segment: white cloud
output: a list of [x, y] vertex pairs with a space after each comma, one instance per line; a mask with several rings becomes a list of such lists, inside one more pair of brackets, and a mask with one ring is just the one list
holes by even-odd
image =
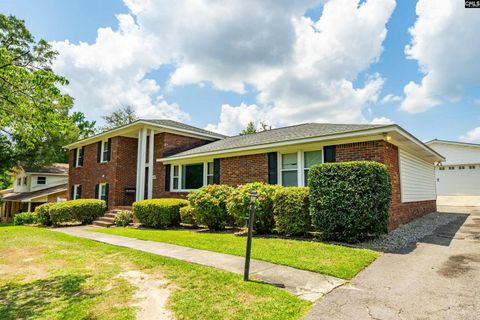
[[412, 37], [411, 44], [406, 47], [405, 51], [408, 58], [417, 60], [421, 70], [425, 75], [419, 84], [410, 81], [405, 87], [405, 99], [400, 106], [402, 110], [413, 113], [425, 111], [440, 104], [445, 99], [455, 101], [462, 97], [467, 87], [478, 87], [480, 83], [480, 66], [478, 59], [480, 52], [480, 45], [477, 32], [480, 28], [480, 21], [477, 10], [465, 10], [463, 2], [456, 0], [445, 0], [440, 3], [436, 0], [419, 0], [416, 7], [417, 17], [415, 24], [410, 30]]
[[[131, 104], [138, 107], [138, 112], [143, 116], [158, 116], [183, 120], [189, 117], [175, 103], [168, 103], [162, 98], [159, 83], [147, 77], [148, 72], [167, 64], [175, 67], [167, 85], [173, 90], [180, 85], [211, 83], [216, 89], [244, 93], [248, 83], [258, 94], [256, 104], [233, 106], [223, 104], [219, 123], [209, 125], [209, 129], [234, 134], [250, 120], [263, 120], [273, 125], [284, 125], [309, 121], [368, 122], [362, 114], [368, 104], [378, 101], [384, 80], [380, 75], [372, 75], [359, 82], [356, 77], [379, 59], [383, 49], [382, 45], [387, 33], [386, 24], [395, 6], [395, 0], [335, 0], [267, 1], [243, 0], [223, 2], [181, 0], [175, 1], [123, 0], [132, 13], [118, 16], [119, 28], [115, 31], [109, 28], [100, 28], [95, 44], [72, 44], [67, 41], [53, 43], [60, 54], [55, 70], [71, 79], [69, 91], [76, 99], [76, 105], [90, 116], [115, 109], [121, 104]], [[306, 10], [325, 3], [321, 17], [316, 22], [304, 16]]]
[[389, 94], [385, 96], [381, 99], [381, 104], [386, 104], [395, 102], [402, 101], [402, 98], [398, 96], [391, 94]]
[[375, 117], [371, 122], [371, 124], [393, 124], [394, 122], [390, 119], [386, 117]]
[[469, 142], [476, 142], [480, 143], [480, 127], [477, 127], [469, 131], [464, 135], [463, 135], [458, 138], [462, 141]]

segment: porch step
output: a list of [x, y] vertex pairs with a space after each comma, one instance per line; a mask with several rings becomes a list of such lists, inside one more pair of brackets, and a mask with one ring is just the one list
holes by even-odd
[[93, 223], [93, 225], [99, 226], [102, 227], [109, 227], [113, 225], [113, 223], [97, 220], [96, 219]]
[[127, 206], [123, 207], [117, 207], [113, 208], [107, 212], [104, 216], [97, 218], [94, 222], [93, 220], [93, 225], [104, 227], [109, 227], [113, 225], [114, 225], [115, 218], [118, 213], [125, 210], [130, 210], [131, 212], [132, 207], [130, 206]]

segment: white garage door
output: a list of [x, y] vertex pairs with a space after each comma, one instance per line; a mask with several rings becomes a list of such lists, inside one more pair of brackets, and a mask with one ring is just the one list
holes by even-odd
[[399, 154], [400, 166], [401, 202], [407, 202], [431, 200], [435, 200], [436, 198], [435, 171], [433, 163], [429, 163], [401, 149]]
[[474, 164], [470, 165], [465, 165], [445, 166], [436, 168], [437, 192], [439, 196], [449, 195], [462, 196], [480, 196], [480, 164]]

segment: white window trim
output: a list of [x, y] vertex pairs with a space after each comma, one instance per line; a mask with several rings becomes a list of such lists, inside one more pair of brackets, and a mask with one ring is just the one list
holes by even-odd
[[[170, 192], [190, 192], [198, 189], [185, 189], [181, 188], [182, 184], [182, 173], [183, 167], [184, 165], [203, 164], [203, 182], [202, 186], [206, 186], [208, 184], [208, 180], [207, 176], [208, 172], [208, 161], [203, 161], [205, 162], [188, 163], [175, 165], [171, 165], [170, 170]], [[175, 189], [173, 188], [174, 184], [173, 182], [175, 177], [179, 177], [178, 178], [179, 183], [178, 184], [179, 188]], [[174, 167], [178, 165], [178, 176], [174, 176]]]
[[[83, 147], [81, 147], [77, 149], [75, 163], [75, 167], [81, 167], [83, 166], [79, 164], [80, 154], [81, 151]], [[83, 158], [83, 153], [82, 156]]]
[[[305, 185], [304, 173], [307, 168], [305, 168], [304, 159], [304, 153], [314, 151], [321, 151], [322, 155], [321, 164], [325, 163], [324, 162], [324, 150], [323, 145], [322, 147], [313, 149], [302, 149], [297, 151], [297, 181], [299, 187], [304, 187]], [[282, 175], [282, 171], [294, 171], [293, 169], [289, 169], [285, 170], [282, 169], [282, 155], [287, 154], [296, 153], [294, 152], [277, 152], [277, 176], [278, 184], [283, 186]]]
[[[100, 183], [99, 185], [98, 196], [98, 200], [102, 200], [102, 188], [104, 187], [106, 188], [107, 183]], [[106, 193], [106, 197], [108, 198], [108, 196]]]
[[[105, 144], [109, 145], [108, 144], [108, 138], [107, 140], [102, 140], [101, 145], [101, 146], [100, 163], [104, 163], [108, 162], [105, 158], [104, 160], [105, 148]], [[78, 155], [78, 152], [77, 153]]]
[[79, 199], [81, 198], [77, 198], [77, 192], [80, 185], [79, 184], [75, 184], [74, 186], [73, 195], [73, 200]]

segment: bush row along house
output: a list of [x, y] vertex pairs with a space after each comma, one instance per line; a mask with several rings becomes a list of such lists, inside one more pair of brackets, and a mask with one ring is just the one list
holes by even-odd
[[47, 202], [65, 201], [67, 197], [68, 171], [68, 164], [57, 163], [48, 166], [40, 167], [31, 167], [19, 165], [12, 170], [12, 175], [14, 183], [12, 188], [0, 191], [3, 202], [0, 208], [0, 221], [10, 221], [16, 213], [34, 211], [36, 207]]
[[270, 130], [253, 134], [229, 137], [170, 120], [139, 120], [130, 124], [90, 137], [67, 146], [70, 152], [69, 183], [69, 199], [94, 198], [105, 200], [110, 209], [129, 206], [135, 201], [152, 198], [171, 197], [184, 197], [191, 191], [208, 184], [226, 184], [234, 186], [256, 181], [287, 186], [304, 186], [308, 184], [308, 171], [312, 164], [364, 160], [375, 161], [385, 164], [390, 174], [392, 191], [389, 226], [392, 229], [415, 218], [436, 210], [435, 164], [445, 160], [442, 156], [397, 125], [347, 124], [309, 123]]

